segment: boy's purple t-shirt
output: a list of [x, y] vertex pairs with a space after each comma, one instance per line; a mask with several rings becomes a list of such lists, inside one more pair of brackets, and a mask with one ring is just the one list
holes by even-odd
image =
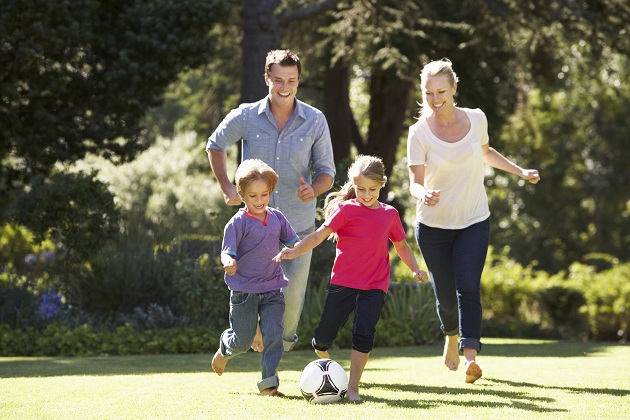
[[237, 262], [237, 269], [235, 275], [225, 275], [225, 281], [230, 290], [251, 293], [262, 293], [280, 289], [288, 285], [288, 280], [284, 275], [280, 263], [275, 262], [271, 259], [279, 252], [279, 243], [290, 246], [299, 240], [297, 235], [283, 214], [275, 209], [267, 207], [266, 219], [264, 223], [240, 209], [225, 226], [222, 248], [222, 253], [226, 253], [234, 257]]

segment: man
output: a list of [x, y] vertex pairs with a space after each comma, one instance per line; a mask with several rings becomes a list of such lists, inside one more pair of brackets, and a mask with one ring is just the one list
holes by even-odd
[[[335, 173], [332, 145], [327, 121], [321, 111], [298, 100], [296, 95], [301, 73], [301, 64], [298, 57], [287, 50], [275, 50], [269, 52], [266, 59], [264, 79], [269, 89], [268, 96], [255, 103], [243, 104], [229, 113], [208, 140], [206, 147], [211, 167], [223, 191], [226, 204], [236, 206], [242, 203], [234, 184], [228, 179], [226, 150], [240, 140], [243, 140], [242, 159], [259, 158], [279, 173], [279, 180], [268, 205], [283, 212], [301, 239], [315, 230], [316, 198], [332, 186]], [[290, 351], [298, 340], [296, 332], [303, 306], [312, 252], [308, 252], [296, 259], [282, 262], [282, 266], [290, 285], [283, 290], [286, 303], [283, 340], [285, 351]], [[251, 347], [259, 352], [263, 348], [258, 334]]]

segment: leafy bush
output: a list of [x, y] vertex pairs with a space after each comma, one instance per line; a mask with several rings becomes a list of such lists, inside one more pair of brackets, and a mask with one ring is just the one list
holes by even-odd
[[599, 272], [595, 266], [578, 263], [572, 264], [568, 272], [561, 272], [552, 276], [544, 272], [525, 267], [505, 257], [493, 255], [488, 260], [482, 279], [482, 303], [484, 310], [484, 335], [550, 338], [573, 338], [612, 341], [617, 340], [627, 340], [630, 317], [628, 309], [630, 305], [630, 285], [627, 280], [630, 276], [630, 263], [622, 264], [613, 259], [609, 269]]
[[575, 337], [587, 333], [587, 328], [584, 315], [579, 311], [586, 303], [584, 296], [580, 291], [569, 287], [557, 285], [541, 289], [538, 296], [543, 312], [549, 319], [551, 325], [561, 336], [570, 337]]
[[33, 324], [36, 316], [38, 305], [37, 300], [33, 293], [32, 288], [23, 276], [15, 276], [4, 273], [1, 277], [0, 286], [0, 324], [8, 325], [13, 328], [21, 328], [29, 326]]
[[179, 313], [189, 319], [192, 325], [203, 325], [211, 328], [222, 329], [227, 327], [229, 320], [229, 300], [230, 292], [224, 281], [224, 272], [217, 258], [211, 258], [206, 254], [204, 254], [193, 264], [188, 261], [178, 261], [174, 271], [174, 289], [176, 294]]
[[108, 190], [105, 184], [97, 180], [95, 172], [89, 173], [79, 172], [74, 174], [56, 173], [48, 178], [36, 177], [26, 191], [15, 200], [12, 215], [14, 220], [29, 229], [39, 241], [51, 238], [64, 244], [66, 253], [65, 260], [71, 263], [82, 262], [89, 259], [89, 256], [99, 251], [107, 240], [113, 237], [118, 231], [119, 210], [114, 203], [114, 197]]
[[[139, 331], [153, 330], [158, 329], [181, 328], [188, 326], [188, 319], [185, 317], [179, 317], [173, 314], [172, 310], [167, 305], [166, 307], [151, 303], [148, 308], [144, 309], [140, 307], [136, 307], [130, 315], [121, 315], [117, 316], [115, 322], [119, 324], [129, 324]], [[120, 321], [124, 318], [124, 322]]]
[[[64, 355], [119, 354], [214, 351], [221, 330], [228, 325], [229, 291], [223, 280], [224, 274], [217, 256], [220, 251], [220, 240], [217, 236], [185, 235], [171, 242], [168, 246], [156, 247], [145, 237], [137, 238], [126, 233], [118, 246], [112, 241], [92, 259], [79, 283], [84, 299], [79, 305], [50, 285], [53, 280], [34, 268], [17, 275], [13, 269], [0, 274], [0, 352], [6, 355]], [[622, 264], [613, 259], [605, 265], [574, 264], [568, 271], [552, 275], [523, 266], [502, 255], [490, 255], [482, 280], [482, 303], [484, 307], [484, 336], [536, 337], [541, 338], [583, 338], [601, 340], [626, 340], [629, 323], [628, 306], [630, 299], [630, 263]], [[408, 277], [400, 276], [401, 282], [392, 282], [375, 335], [375, 346], [415, 345], [433, 342], [441, 338], [431, 286], [410, 282]], [[325, 299], [330, 276], [330, 267], [322, 274], [322, 266], [331, 265], [334, 245], [326, 243], [314, 256], [313, 267], [298, 333], [298, 349], [310, 349], [310, 339], [319, 322]], [[352, 316], [341, 330], [335, 343], [336, 347], [351, 348]], [[395, 268], [392, 272], [397, 276], [408, 271]]]
[[610, 269], [599, 272], [593, 266], [580, 263], [572, 264], [567, 274], [567, 285], [583, 293], [587, 305], [580, 309], [588, 321], [589, 338], [595, 340], [619, 340], [624, 342], [628, 341], [628, 330], [630, 326], [630, 273], [630, 263], [622, 264], [615, 260]]
[[536, 296], [536, 291], [548, 284], [550, 278], [547, 273], [535, 271], [532, 267], [525, 267], [504, 255], [498, 255], [490, 252], [486, 262], [481, 282], [481, 301], [483, 309], [483, 336], [540, 337], [550, 338], [559, 336], [555, 332], [550, 330], [550, 326], [543, 325], [543, 315], [539, 300]]
[[15, 224], [6, 224], [0, 227], [0, 273], [7, 272], [22, 274], [29, 272], [32, 273], [38, 273], [54, 259], [55, 245], [49, 240], [45, 240], [41, 242], [35, 242], [33, 235], [26, 227]]
[[[399, 283], [393, 282], [390, 287], [376, 330], [374, 343], [375, 347], [412, 345], [432, 343], [441, 336], [435, 310], [435, 299], [430, 285], [421, 285], [417, 283], [403, 282]], [[329, 276], [311, 284], [307, 289], [305, 302], [297, 333], [300, 339], [296, 345], [296, 349], [310, 349], [310, 341], [319, 322], [323, 309], [329, 282]], [[341, 329], [335, 341], [335, 347], [344, 348], [351, 348], [352, 342], [352, 330], [354, 315], [350, 315], [349, 319]]]
[[218, 346], [218, 334], [204, 327], [156, 329], [140, 331], [129, 324], [120, 326], [113, 331], [104, 330], [89, 325], [85, 325], [75, 328], [69, 328], [54, 322], [41, 331], [31, 327], [24, 329], [12, 329], [4, 324], [0, 324], [0, 356], [4, 357], [19, 356], [63, 356], [123, 355], [136, 354], [180, 353], [203, 353], [214, 352]]
[[152, 245], [140, 239], [126, 237], [128, 240], [121, 240], [116, 243], [111, 243], [100, 253], [93, 260], [92, 270], [81, 278], [79, 286], [82, 293], [82, 300], [73, 302], [83, 308], [113, 316], [118, 313], [129, 313], [137, 307], [146, 308], [151, 304], [166, 306], [170, 304], [173, 293], [172, 269], [175, 263], [175, 258], [172, 254], [161, 250], [155, 251]]
[[127, 232], [139, 233], [153, 239], [155, 243], [170, 243], [174, 238], [192, 234], [205, 235], [220, 235], [224, 226], [236, 209], [225, 205], [220, 187], [213, 177], [204, 148], [205, 142], [198, 139], [196, 133], [190, 132], [171, 139], [161, 137], [148, 149], [139, 155], [134, 161], [120, 165], [115, 165], [103, 158], [92, 156], [76, 163], [73, 171], [94, 168], [99, 171], [98, 178], [108, 184], [124, 214], [124, 226]]
[[431, 285], [412, 282], [391, 282], [389, 292], [382, 313], [381, 319], [385, 322], [389, 322], [387, 327], [381, 326], [377, 328], [394, 336], [392, 324], [399, 323], [409, 328], [411, 339], [404, 345], [433, 343], [442, 335], [436, 311], [434, 292]]

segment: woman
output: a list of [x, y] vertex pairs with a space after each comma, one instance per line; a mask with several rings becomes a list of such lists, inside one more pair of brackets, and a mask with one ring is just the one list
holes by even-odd
[[426, 64], [421, 74], [421, 82], [423, 102], [420, 118], [409, 130], [407, 147], [411, 195], [417, 199], [416, 218], [416, 239], [428, 268], [435, 293], [437, 310], [442, 330], [446, 336], [443, 359], [446, 366], [455, 372], [460, 364], [459, 351], [464, 353], [466, 382], [473, 383], [482, 376], [482, 371], [475, 358], [481, 347], [481, 325], [480, 280], [488, 248], [490, 227], [488, 202], [484, 186], [484, 164], [517, 175], [534, 184], [540, 180], [538, 170], [523, 169], [490, 147], [485, 114], [481, 110], [458, 107], [454, 100], [458, 85], [458, 79], [448, 58]]

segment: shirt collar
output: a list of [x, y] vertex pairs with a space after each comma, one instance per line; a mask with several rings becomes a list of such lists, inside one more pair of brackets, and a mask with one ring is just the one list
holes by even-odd
[[[269, 94], [261, 102], [258, 111], [259, 115], [266, 113], [270, 116], [272, 116], [271, 110], [269, 104]], [[305, 120], [306, 118], [304, 107], [303, 103], [295, 97], [296, 106], [293, 115], [301, 118]]]

